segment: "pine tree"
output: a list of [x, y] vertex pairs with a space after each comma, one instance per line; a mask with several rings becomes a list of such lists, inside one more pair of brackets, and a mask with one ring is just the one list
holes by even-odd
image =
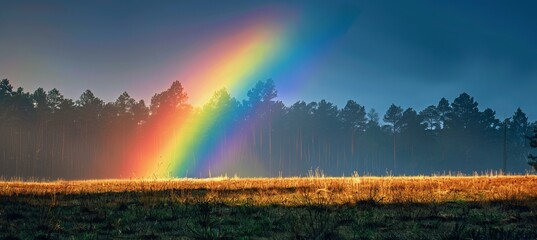
[[[533, 155], [534, 154], [529, 154], [528, 157], [528, 164], [533, 167], [534, 170], [537, 170], [537, 156]], [[533, 148], [537, 148], [537, 127], [532, 131], [534, 131], [534, 135], [527, 138], [530, 140], [530, 146]]]

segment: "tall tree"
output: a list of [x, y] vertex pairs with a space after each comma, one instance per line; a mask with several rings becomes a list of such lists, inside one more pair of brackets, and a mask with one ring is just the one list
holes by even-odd
[[422, 144], [421, 140], [423, 140], [425, 136], [425, 130], [427, 127], [427, 125], [423, 123], [423, 120], [421, 116], [417, 114], [417, 112], [411, 108], [407, 108], [403, 113], [400, 121], [401, 131], [401, 142], [402, 147], [406, 148], [407, 155], [407, 159], [406, 164], [412, 166], [407, 166], [407, 170], [410, 167], [414, 169], [418, 168], [418, 159], [417, 161], [418, 152], [417, 154], [419, 148]]
[[288, 129], [287, 133], [292, 135], [288, 140], [291, 147], [287, 149], [288, 153], [288, 158], [301, 161], [293, 166], [296, 172], [298, 168], [298, 165], [311, 168], [310, 162], [312, 161], [311, 156], [312, 158], [311, 146], [313, 138], [314, 124], [312, 120], [313, 112], [317, 105], [315, 102], [309, 103], [302, 101], [298, 101], [289, 107], [286, 117], [286, 120]]
[[182, 85], [179, 81], [174, 81], [168, 89], [161, 93], [155, 94], [151, 99], [151, 103], [150, 107], [151, 113], [156, 115], [166, 113], [180, 112], [184, 113], [186, 111], [190, 110], [191, 106], [187, 104], [188, 96], [184, 89]]
[[79, 108], [84, 119], [85, 120], [97, 120], [104, 105], [104, 102], [100, 99], [94, 95], [92, 91], [88, 89], [82, 93], [80, 97], [75, 103], [78, 108]]
[[50, 109], [49, 110], [48, 98], [47, 94], [43, 88], [37, 88], [31, 96], [33, 101], [34, 108], [35, 108], [37, 113], [39, 116], [44, 115], [48, 113]]
[[[533, 131], [533, 136], [528, 137], [528, 138], [530, 141], [530, 146], [533, 148], [537, 148], [537, 127], [535, 127]], [[537, 156], [533, 155], [534, 154], [529, 154], [528, 157], [528, 164], [533, 167], [534, 170], [537, 170]]]
[[54, 88], [51, 90], [50, 90], [46, 96], [46, 100], [48, 107], [51, 111], [52, 113], [56, 113], [60, 108], [61, 103], [64, 101], [64, 96], [60, 93], [58, 89]]
[[423, 123], [426, 124], [428, 130], [431, 131], [441, 128], [441, 124], [439, 112], [436, 106], [432, 105], [430, 105], [419, 113], [420, 117], [421, 118]]
[[5, 99], [9, 98], [12, 96], [13, 92], [13, 87], [10, 83], [8, 79], [4, 79], [0, 81], [0, 103]]
[[393, 166], [394, 172], [397, 168], [397, 159], [396, 136], [399, 131], [400, 131], [403, 109], [399, 106], [394, 105], [396, 104], [392, 104], [387, 111], [383, 118], [384, 122], [388, 123], [389, 124], [391, 128], [391, 132], [393, 136]]
[[246, 103], [246, 107], [255, 111], [251, 114], [258, 116], [256, 117], [263, 118], [267, 114], [269, 114], [271, 105], [275, 102], [274, 100], [277, 96], [277, 92], [276, 88], [272, 79], [268, 79], [268, 80], [264, 82], [262, 81], [258, 81], [255, 86], [255, 87], [248, 91], [247, 94], [248, 99]]
[[273, 79], [269, 79], [264, 82], [262, 81], [257, 82], [255, 86], [247, 92], [248, 101], [244, 101], [244, 106], [247, 110], [246, 119], [250, 124], [254, 149], [258, 150], [268, 163], [270, 172], [274, 171], [272, 164], [272, 135], [273, 131], [272, 127], [273, 123], [273, 118], [272, 114], [274, 109], [277, 108], [275, 99], [277, 96], [277, 91]]
[[[343, 134], [350, 138], [350, 157], [351, 161], [355, 161], [355, 149], [357, 146], [357, 137], [360, 137], [365, 130], [367, 121], [365, 108], [354, 101], [350, 99], [342, 110], [340, 111], [339, 116], [343, 129]], [[346, 149], [344, 149], [344, 158], [346, 158]]]
[[77, 125], [74, 123], [76, 119], [76, 112], [75, 103], [70, 99], [63, 99], [55, 112], [56, 121], [60, 125], [60, 129], [61, 135], [59, 151], [60, 151], [59, 156], [60, 163], [64, 165], [65, 176], [76, 177], [72, 174], [76, 172], [75, 167], [72, 160], [73, 158], [73, 141], [68, 141], [73, 138], [74, 133], [73, 133]]
[[235, 100], [237, 99], [232, 98], [228, 92], [225, 88], [224, 88], [215, 92], [210, 100], [204, 106], [204, 111], [213, 114], [220, 116], [220, 114], [217, 112], [220, 111], [224, 112], [229, 108], [239, 103]]
[[373, 107], [367, 114], [367, 119], [368, 119], [366, 127], [367, 130], [375, 129], [379, 129], [380, 127], [380, 118], [378, 113]]
[[[49, 130], [48, 126], [50, 119], [50, 110], [47, 101], [47, 94], [43, 88], [37, 88], [31, 96], [36, 116], [34, 119], [34, 126], [35, 136], [34, 140], [35, 148], [34, 156], [33, 171], [37, 174], [49, 174], [49, 171], [51, 171], [50, 166], [46, 161], [48, 153], [46, 148], [48, 143], [45, 138]], [[41, 169], [40, 173], [37, 173], [38, 169]]]
[[119, 118], [125, 121], [130, 121], [128, 122], [134, 121], [134, 115], [133, 108], [134, 110], [136, 104], [136, 100], [131, 97], [130, 96], [127, 92], [123, 92], [117, 99], [114, 104], [116, 108], [116, 113]]
[[517, 108], [517, 109], [513, 115], [510, 122], [508, 127], [510, 132], [509, 136], [510, 140], [515, 146], [519, 147], [523, 147], [528, 144], [526, 144], [526, 140], [525, 136], [529, 135], [529, 127], [528, 118], [524, 112], [519, 108]]
[[417, 114], [415, 110], [411, 108], [407, 108], [402, 114], [400, 121], [400, 124], [401, 132], [405, 131], [415, 133], [419, 132], [423, 132], [426, 127], [421, 116]]
[[148, 120], [149, 114], [149, 108], [145, 105], [145, 101], [142, 99], [134, 105], [131, 111], [132, 111], [134, 120], [137, 125], [142, 125]]
[[78, 132], [79, 143], [78, 147], [84, 155], [79, 159], [77, 159], [78, 163], [81, 167], [81, 170], [91, 168], [99, 164], [97, 161], [98, 160], [99, 146], [99, 140], [98, 138], [100, 134], [98, 130], [101, 130], [100, 120], [102, 120], [101, 116], [104, 106], [104, 102], [99, 98], [94, 95], [92, 91], [88, 89], [82, 93], [80, 97], [75, 103], [79, 112], [77, 121], [80, 125], [79, 134]]
[[496, 112], [489, 108], [488, 108], [481, 112], [480, 115], [478, 122], [479, 124], [479, 129], [484, 136], [485, 137], [489, 139], [493, 137], [492, 135], [496, 134], [500, 126], [500, 121], [495, 117]]
[[446, 121], [450, 121], [449, 116], [451, 113], [452, 109], [450, 105], [448, 100], [444, 98], [442, 98], [439, 102], [437, 106], [436, 105], [436, 109], [438, 116], [439, 122], [439, 126], [441, 129], [445, 128], [446, 124]]
[[471, 96], [466, 93], [462, 93], [455, 99], [451, 105], [452, 111], [449, 116], [450, 120], [445, 123], [451, 128], [461, 130], [466, 129], [468, 130], [473, 129], [477, 129], [479, 120], [480, 114], [478, 107], [478, 103]]
[[317, 138], [316, 143], [318, 163], [318, 167], [329, 167], [325, 165], [327, 160], [331, 159], [332, 141], [336, 135], [338, 130], [338, 111], [337, 106], [323, 99], [318, 103], [317, 108], [316, 107], [313, 112], [315, 114], [313, 115], [315, 127], [315, 131]]
[[3, 79], [0, 83], [0, 122], [4, 122], [6, 121], [13, 116], [13, 113], [15, 110], [14, 106], [12, 105], [14, 101], [13, 97], [12, 97], [14, 93], [13, 91], [13, 87], [10, 83], [8, 79]]
[[[373, 108], [368, 111], [367, 115], [367, 119], [366, 130], [364, 134], [364, 149], [363, 153], [364, 163], [364, 170], [366, 170], [361, 173], [374, 173], [381, 174], [380, 171], [384, 172], [387, 168], [380, 162], [381, 158], [380, 154], [385, 146], [384, 139], [385, 132], [381, 131], [379, 113]], [[391, 147], [387, 149], [390, 151]]]
[[349, 130], [352, 132], [360, 131], [360, 132], [365, 130], [367, 121], [366, 116], [366, 112], [364, 107], [352, 100], [348, 100], [344, 108], [340, 112], [340, 118], [342, 122], [344, 130]]

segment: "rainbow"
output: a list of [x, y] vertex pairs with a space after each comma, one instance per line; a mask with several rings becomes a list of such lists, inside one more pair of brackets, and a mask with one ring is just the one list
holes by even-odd
[[[218, 144], [217, 137], [225, 135], [228, 142], [240, 142], [249, 126], [233, 126], [233, 117], [247, 114], [217, 101], [221, 99], [231, 99], [229, 94], [242, 95], [259, 81], [280, 77], [292, 67], [300, 64], [298, 60], [310, 54], [310, 49], [302, 47], [295, 42], [297, 36], [293, 36], [300, 14], [285, 14], [281, 12], [277, 14], [264, 14], [257, 12], [239, 21], [228, 34], [217, 40], [210, 46], [205, 46], [196, 56], [192, 56], [190, 63], [182, 66], [180, 75], [173, 77], [180, 81], [189, 95], [189, 101], [197, 105], [209, 101], [205, 106], [196, 108], [186, 113], [170, 113], [153, 123], [151, 131], [153, 134], [137, 140], [125, 163], [121, 166], [120, 177], [151, 177], [160, 178], [164, 177], [207, 176], [225, 173], [231, 174], [249, 172], [250, 175], [263, 175], [263, 164], [254, 156], [236, 156], [234, 149], [223, 149]], [[243, 157], [249, 160], [241, 162], [236, 159]], [[206, 108], [218, 106], [211, 111]], [[315, 43], [311, 48], [319, 48]], [[210, 99], [213, 95], [219, 97]]]

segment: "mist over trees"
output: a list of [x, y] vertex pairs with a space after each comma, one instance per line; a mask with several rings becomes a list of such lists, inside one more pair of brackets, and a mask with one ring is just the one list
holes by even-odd
[[[529, 136], [526, 138], [528, 138], [530, 142], [530, 146], [534, 148], [537, 148], [537, 128], [536, 128], [532, 131], [534, 132], [533, 136]], [[534, 170], [537, 170], [537, 156], [533, 155], [534, 154], [529, 154], [528, 156], [529, 162], [528, 160], [528, 164], [532, 166]]]
[[[154, 127], [172, 115], [166, 113], [175, 112], [173, 122], [180, 123], [190, 114], [205, 114], [218, 117], [212, 144], [223, 149], [232, 149], [239, 152], [237, 161], [246, 162], [253, 156], [262, 162], [266, 176], [304, 176], [312, 169], [321, 169], [326, 175], [349, 176], [355, 172], [372, 175], [399, 174], [413, 175], [452, 172], [470, 173], [502, 169], [505, 156], [507, 160], [506, 172], [523, 173], [531, 169], [527, 158], [531, 148], [530, 141], [535, 147], [535, 137], [528, 139], [537, 124], [529, 122], [524, 112], [519, 107], [509, 119], [498, 119], [494, 110], [489, 108], [481, 110], [477, 101], [465, 92], [451, 101], [442, 98], [424, 109], [403, 108], [394, 103], [385, 112], [369, 109], [352, 100], [340, 107], [324, 99], [317, 102], [300, 101], [288, 106], [277, 100], [277, 91], [272, 80], [258, 82], [247, 94], [247, 98], [241, 101], [234, 98], [224, 89], [215, 92], [213, 98], [202, 108], [194, 108], [188, 102], [187, 93], [179, 81], [173, 82], [170, 88], [153, 96], [149, 106], [142, 100], [137, 101], [124, 92], [113, 102], [106, 103], [86, 89], [77, 100], [66, 99], [56, 88], [48, 91], [39, 88], [30, 94], [20, 87], [16, 89], [5, 79], [0, 82], [0, 176], [25, 178], [70, 179], [113, 177], [136, 177], [116, 175], [122, 164], [129, 164], [129, 153], [139, 141], [163, 141], [177, 129]], [[240, 131], [247, 133], [237, 141], [228, 141], [232, 134], [227, 127], [231, 125], [241, 126]], [[223, 150], [219, 157], [225, 158], [231, 155]], [[250, 176], [249, 172], [237, 172], [241, 176]]]

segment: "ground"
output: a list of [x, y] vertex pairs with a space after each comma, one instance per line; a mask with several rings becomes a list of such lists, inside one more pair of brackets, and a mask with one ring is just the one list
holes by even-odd
[[537, 176], [518, 176], [432, 177], [366, 177], [334, 178], [312, 177], [304, 178], [230, 179], [107, 180], [38, 182], [0, 182], [0, 238], [9, 239], [362, 239], [537, 239]]

